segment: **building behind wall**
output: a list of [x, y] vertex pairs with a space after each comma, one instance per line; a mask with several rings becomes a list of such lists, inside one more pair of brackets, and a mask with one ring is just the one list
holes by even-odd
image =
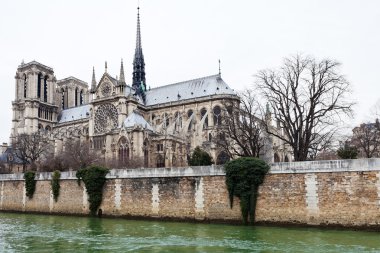
[[120, 70], [118, 77], [108, 72], [106, 61], [104, 71], [98, 82], [93, 68], [91, 84], [73, 77], [56, 80], [55, 74], [52, 68], [35, 61], [23, 63], [18, 67], [15, 78], [16, 82], [16, 97], [12, 104], [13, 112], [11, 142], [14, 142], [17, 135], [24, 133], [29, 134], [36, 131], [41, 131], [49, 136], [56, 154], [64, 151], [66, 139], [76, 139], [90, 142], [90, 146], [105, 162], [118, 161], [126, 164], [130, 161], [140, 159], [144, 166], [150, 167], [177, 166], [187, 166], [188, 154], [197, 146], [204, 148], [213, 158], [218, 165], [229, 159], [214, 143], [210, 142], [212, 136], [216, 135], [216, 128], [219, 124], [224, 100], [239, 102], [239, 98], [232, 88], [224, 82], [220, 73], [212, 75], [150, 89], [145, 73], [145, 64], [141, 40], [140, 17], [138, 12], [136, 45], [131, 82], [130, 86], [125, 77], [123, 61], [121, 61]]

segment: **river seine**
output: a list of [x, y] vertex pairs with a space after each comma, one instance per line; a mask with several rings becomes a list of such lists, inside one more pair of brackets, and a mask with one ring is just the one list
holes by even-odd
[[21, 214], [0, 213], [0, 252], [150, 252], [314, 252], [380, 252], [380, 232], [365, 232], [334, 230], [326, 230], [311, 228], [293, 228], [234, 226], [230, 225], [200, 224], [171, 222], [139, 221], [120, 219], [102, 219], [94, 218]]

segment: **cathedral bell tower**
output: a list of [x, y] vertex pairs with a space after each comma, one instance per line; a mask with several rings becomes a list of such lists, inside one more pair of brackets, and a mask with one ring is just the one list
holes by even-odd
[[12, 103], [13, 114], [11, 136], [11, 143], [13, 143], [15, 137], [19, 134], [25, 133], [28, 134], [40, 130], [47, 131], [51, 131], [53, 125], [57, 119], [58, 108], [55, 104], [55, 94], [56, 80], [53, 69], [35, 61], [26, 64], [23, 62], [18, 68], [15, 77], [15, 99]]
[[139, 12], [139, 8], [138, 6], [137, 23], [136, 45], [134, 60], [133, 61], [133, 72], [132, 87], [133, 87], [135, 91], [135, 95], [137, 95], [141, 97], [145, 104], [146, 79], [145, 78], [145, 65], [144, 58], [142, 50], [141, 41], [140, 20]]

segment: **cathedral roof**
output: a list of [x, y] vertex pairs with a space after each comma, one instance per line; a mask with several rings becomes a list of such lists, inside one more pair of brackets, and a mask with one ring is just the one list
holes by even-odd
[[89, 118], [90, 105], [86, 104], [88, 105], [84, 105], [67, 109], [63, 110], [62, 111], [59, 116], [58, 119], [58, 123], [63, 123], [81, 119]]
[[151, 125], [138, 113], [134, 112], [133, 112], [125, 119], [124, 123], [123, 123], [125, 128], [133, 127], [136, 125], [140, 125], [144, 128], [153, 131], [153, 129]]
[[8, 147], [5, 151], [4, 153], [0, 154], [0, 162], [7, 163], [9, 162], [15, 164], [20, 164], [24, 163], [22, 161], [16, 154], [17, 151], [10, 147]]
[[146, 92], [146, 104], [147, 106], [177, 101], [198, 98], [214, 95], [224, 94], [229, 95], [236, 95], [235, 91], [230, 88], [223, 80], [219, 74], [214, 75], [191, 80], [163, 86], [151, 89]]

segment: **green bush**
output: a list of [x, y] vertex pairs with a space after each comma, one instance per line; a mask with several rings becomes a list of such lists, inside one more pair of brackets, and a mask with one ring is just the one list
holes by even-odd
[[26, 190], [26, 196], [31, 199], [32, 198], [35, 191], [36, 186], [35, 173], [34, 171], [28, 171], [24, 173], [25, 186]]
[[348, 146], [345, 145], [345, 146], [338, 149], [337, 152], [338, 156], [342, 159], [357, 159], [358, 153], [358, 151], [356, 147], [352, 147]]
[[108, 169], [103, 167], [97, 166], [90, 166], [83, 169], [78, 170], [76, 174], [78, 181], [79, 185], [81, 179], [84, 183], [89, 197], [90, 207], [90, 211], [91, 215], [95, 216], [98, 209], [102, 201], [103, 187], [106, 181], [106, 176], [109, 171]]
[[240, 199], [240, 203], [241, 211], [244, 223], [247, 224], [248, 218], [253, 225], [255, 218], [255, 213], [256, 203], [258, 195], [258, 188], [263, 182], [266, 175], [270, 168], [268, 164], [262, 160], [257, 158], [249, 157], [243, 157], [231, 161], [225, 164], [226, 178], [226, 183], [229, 194], [230, 206], [232, 209], [233, 205], [233, 197], [235, 196]]
[[212, 158], [207, 152], [203, 150], [199, 147], [196, 147], [191, 155], [190, 159], [189, 160], [189, 165], [192, 166], [205, 166], [210, 165], [214, 162], [212, 162]]
[[57, 202], [60, 190], [60, 183], [59, 183], [61, 175], [60, 171], [56, 170], [52, 173], [51, 187], [52, 187], [53, 196], [56, 203]]

